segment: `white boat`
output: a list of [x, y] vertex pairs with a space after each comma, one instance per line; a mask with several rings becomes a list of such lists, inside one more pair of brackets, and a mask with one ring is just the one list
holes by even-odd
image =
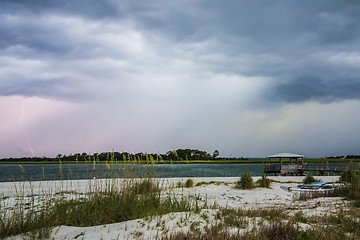
[[297, 187], [293, 187], [281, 186], [279, 187], [290, 192], [330, 192], [336, 189], [340, 188], [345, 187], [346, 182], [340, 182], [336, 181], [338, 182], [321, 182], [317, 183], [307, 184], [298, 185]]

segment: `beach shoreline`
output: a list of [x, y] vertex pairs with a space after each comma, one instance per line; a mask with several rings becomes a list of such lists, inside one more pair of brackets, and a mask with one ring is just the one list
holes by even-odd
[[[25, 194], [34, 194], [44, 193], [52, 191], [56, 192], [60, 192], [65, 190], [79, 192], [86, 192], [90, 186], [105, 184], [107, 182], [120, 182], [128, 180], [136, 180], [137, 178], [115, 178], [99, 179], [93, 178], [91, 179], [69, 180], [36, 181], [27, 181], [5, 182], [0, 182], [0, 196], [9, 197], [15, 196], [19, 188], [23, 189]], [[161, 183], [164, 188], [175, 185], [179, 182], [183, 182], [191, 178], [194, 182], [194, 185], [201, 182], [209, 182], [234, 183], [240, 179], [240, 177], [176, 177], [172, 178], [151, 178]], [[270, 179], [276, 182], [281, 183], [292, 182], [297, 183], [301, 183], [305, 176], [266, 176]], [[317, 176], [315, 177], [322, 181], [334, 181], [338, 180], [340, 176]], [[253, 178], [255, 182], [262, 177], [255, 176]]]
[[[240, 177], [219, 177], [191, 178], [195, 186], [187, 188], [183, 185], [188, 178], [157, 178], [152, 180], [158, 181], [164, 195], [169, 194], [180, 197], [187, 197], [190, 199], [196, 199], [202, 202], [206, 201], [208, 206], [217, 206], [217, 210], [222, 208], [239, 209], [259, 210], [266, 209], [282, 209], [282, 211], [294, 214], [299, 211], [308, 216], [314, 216], [337, 211], [346, 205], [346, 201], [339, 197], [325, 197], [301, 201], [297, 200], [297, 194], [280, 188], [284, 186], [294, 187], [300, 184], [305, 176], [268, 176], [273, 180], [271, 188], [257, 188], [249, 190], [234, 189], [235, 183]], [[173, 231], [189, 231], [191, 222], [199, 222], [203, 227], [208, 223], [200, 216], [208, 215], [211, 220], [216, 214], [216, 209], [212, 208], [205, 208], [199, 213], [171, 213], [146, 219], [137, 219], [118, 223], [89, 227], [57, 226], [51, 232], [51, 238], [56, 239], [72, 239], [80, 235], [87, 239], [152, 239], [157, 235], [164, 232], [169, 229]], [[16, 202], [15, 200], [20, 191], [23, 191], [22, 196], [38, 196], [46, 194], [71, 198], [75, 194], [87, 194], [94, 186], [100, 187], [107, 182], [111, 181], [115, 184], [127, 181], [127, 179], [91, 179], [87, 180], [74, 180], [31, 182], [10, 182], [0, 183], [1, 206], [11, 208]], [[337, 181], [340, 176], [315, 176], [322, 181]], [[8, 239], [21, 239], [21, 236], [15, 236]], [[253, 177], [254, 182], [262, 177]], [[164, 224], [160, 227], [158, 223], [159, 221]], [[189, 217], [189, 221], [182, 220]]]

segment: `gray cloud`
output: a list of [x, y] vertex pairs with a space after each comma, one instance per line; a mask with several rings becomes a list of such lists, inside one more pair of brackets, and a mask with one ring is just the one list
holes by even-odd
[[341, 81], [328, 82], [316, 77], [310, 76], [302, 76], [294, 81], [279, 85], [274, 87], [275, 89], [271, 94], [270, 98], [273, 100], [285, 101], [290, 102], [296, 102], [317, 101], [321, 102], [326, 103], [343, 99], [360, 99], [360, 81], [356, 79], [352, 80], [345, 79]]
[[111, 17], [117, 15], [117, 11], [113, 4], [109, 1], [90, 1], [86, 0], [74, 1], [68, 1], [68, 2], [53, 0], [38, 0], [30, 2], [25, 0], [4, 0], [1, 4], [3, 5], [2, 12], [13, 14], [42, 14], [50, 12], [55, 13], [63, 13], [73, 15], [79, 15], [91, 17], [96, 18]]
[[[350, 67], [339, 62], [329, 62], [330, 58], [340, 53], [355, 52], [359, 44], [360, 26], [359, 6], [356, 1], [336, 1], [316, 2], [282, 1], [261, 2], [251, 1], [231, 1], [223, 4], [216, 1], [178, 2], [154, 1], [143, 3], [132, 1], [72, 1], [68, 2], [56, 1], [17, 1], [1, 1], [0, 6], [0, 52], [4, 56], [35, 60], [48, 63], [48, 67], [38, 70], [61, 74], [66, 71], [68, 76], [55, 79], [67, 79], [61, 84], [59, 80], [37, 81], [37, 76], [28, 77], [18, 73], [16, 78], [4, 76], [3, 81], [13, 89], [2, 89], [1, 94], [21, 94], [27, 95], [46, 94], [60, 98], [73, 98], [80, 95], [77, 90], [67, 90], [77, 85], [85, 96], [91, 96], [91, 90], [87, 90], [92, 84], [98, 86], [99, 81], [115, 82], [121, 86], [130, 79], [137, 79], [156, 69], [157, 77], [170, 78], [182, 71], [180, 66], [169, 72], [164, 69], [162, 63], [174, 60], [195, 64], [197, 69], [188, 69], [189, 65], [185, 71], [193, 71], [183, 84], [209, 72], [232, 75], [265, 77], [271, 78], [274, 85], [270, 86], [268, 93], [262, 97], [267, 101], [272, 100], [286, 102], [305, 101], [309, 100], [318, 101], [356, 98], [360, 75], [359, 68]], [[127, 64], [120, 67], [111, 66], [99, 68], [93, 66], [90, 61], [99, 63], [99, 59], [111, 59], [111, 62], [123, 62]], [[129, 52], [130, 43], [124, 44], [115, 42], [129, 40], [135, 43], [131, 38], [138, 39], [145, 49]], [[10, 49], [20, 47], [28, 51], [16, 51]], [[50, 89], [52, 85], [64, 87]], [[314, 55], [323, 55], [318, 59]], [[152, 56], [148, 57], [150, 49]]]
[[[265, 151], [300, 145], [312, 136], [312, 132], [307, 133], [300, 139], [287, 139], [287, 130], [298, 136], [298, 128], [311, 128], [314, 132], [329, 118], [323, 118], [318, 122], [294, 122], [297, 118], [291, 108], [295, 105], [304, 116], [309, 110], [300, 107], [306, 105], [311, 110], [318, 112], [324, 108], [323, 115], [334, 112], [320, 104], [338, 107], [335, 111], [344, 115], [349, 113], [337, 105], [357, 107], [360, 94], [360, 24], [360, 6], [357, 1], [251, 1], [232, 1], [220, 2], [216, 0], [182, 1], [134, 1], [94, 0], [68, 1], [40, 0], [36, 1], [2, 0], [0, 4], [0, 96], [32, 96], [95, 105], [84, 110], [76, 126], [70, 127], [75, 133], [79, 128], [78, 143], [88, 129], [94, 129], [98, 136], [103, 132], [101, 140], [107, 148], [115, 141], [130, 148], [142, 141], [140, 149], [147, 149], [145, 144], [153, 144], [149, 150], [161, 145], [163, 151], [167, 150], [175, 138], [177, 144], [185, 147], [206, 145], [211, 152], [223, 140], [225, 152], [230, 153], [242, 145], [248, 155], [258, 151], [257, 146], [261, 142], [264, 155], [274, 153]], [[51, 147], [52, 141], [46, 139], [53, 120], [49, 118], [47, 130], [41, 121], [33, 130], [34, 135], [41, 132], [36, 142], [44, 142]], [[359, 141], [352, 130], [358, 121], [356, 117], [353, 121], [343, 122], [350, 129], [336, 129], [336, 134], [343, 132], [352, 135], [351, 151]], [[341, 119], [337, 119], [318, 133], [331, 135]], [[70, 115], [64, 113], [62, 121], [63, 129], [68, 129]], [[100, 140], [89, 138], [94, 146], [98, 146]], [[302, 149], [304, 153], [315, 144], [313, 142]], [[66, 136], [62, 136], [56, 145], [60, 146]], [[279, 106], [286, 108], [274, 113]], [[56, 128], [51, 136], [57, 136]], [[213, 138], [208, 129], [213, 129]], [[166, 139], [151, 142], [156, 138]], [[108, 141], [106, 134], [112, 135]], [[328, 136], [328, 144], [333, 144]], [[328, 150], [324, 145], [323, 152]]]
[[79, 90], [71, 83], [64, 79], [54, 79], [45, 81], [43, 80], [35, 80], [29, 79], [24, 82], [17, 81], [13, 81], [7, 86], [3, 86], [0, 84], [1, 88], [0, 89], [0, 95], [4, 96], [21, 95], [19, 96], [31, 97], [35, 96], [44, 97], [50, 97], [58, 99], [70, 99], [74, 101], [82, 100], [83, 97], [79, 96], [80, 99], [76, 98], [77, 94], [75, 93]]

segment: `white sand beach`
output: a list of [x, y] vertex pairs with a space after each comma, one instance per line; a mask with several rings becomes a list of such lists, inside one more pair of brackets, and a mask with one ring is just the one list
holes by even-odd
[[[277, 208], [282, 209], [290, 214], [294, 214], [300, 211], [305, 214], [310, 215], [316, 215], [327, 214], [332, 212], [336, 213], [340, 207], [344, 207], [345, 200], [338, 197], [317, 198], [305, 201], [299, 201], [296, 197], [296, 193], [290, 192], [280, 188], [280, 186], [290, 186], [295, 187], [302, 181], [304, 177], [296, 176], [288, 177], [272, 176], [268, 178], [274, 180], [270, 188], [258, 188], [250, 190], [240, 190], [234, 188], [234, 184], [240, 178], [236, 177], [230, 177], [192, 178], [194, 181], [194, 187], [188, 188], [180, 187], [176, 187], [180, 181], [183, 183], [189, 178], [175, 178], [159, 179], [163, 194], [169, 194], [169, 192], [175, 196], [185, 196], [207, 202], [209, 206], [215, 204], [218, 208], [223, 207], [247, 209], [258, 209]], [[165, 215], [142, 219], [137, 219], [119, 223], [90, 227], [83, 227], [61, 226], [55, 227], [51, 232], [51, 239], [153, 239], [167, 232], [189, 231], [192, 223], [197, 222], [199, 229], [212, 223], [217, 210], [212, 208], [207, 209], [202, 209], [200, 213], [186, 212], [170, 213]], [[0, 184], [1, 207], [3, 211], [16, 207], [16, 199], [20, 192], [25, 198], [30, 195], [37, 196], [39, 204], [42, 200], [41, 196], [50, 195], [54, 197], [59, 196], [69, 198], [76, 195], [82, 194], [86, 194], [90, 186], [99, 186], [106, 184], [106, 180], [96, 179], [84, 180], [12, 183], [8, 182]], [[340, 177], [334, 176], [322, 176], [318, 178], [322, 181], [336, 181]], [[8, 239], [22, 239], [23, 236], [15, 236]], [[116, 179], [120, 183], [123, 179]], [[252, 178], [256, 181], [259, 177]], [[198, 186], [195, 185], [199, 183], [203, 183]]]

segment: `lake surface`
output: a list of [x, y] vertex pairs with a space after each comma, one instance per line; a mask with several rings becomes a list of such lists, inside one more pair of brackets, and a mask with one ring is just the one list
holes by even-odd
[[[248, 172], [253, 176], [262, 176], [264, 169], [264, 164], [257, 163], [245, 164], [177, 164], [169, 165], [171, 164], [147, 165], [113, 164], [109, 169], [107, 164], [100, 163], [95, 165], [91, 164], [25, 164], [21, 165], [15, 164], [0, 164], [0, 182], [8, 182], [24, 180], [30, 180], [34, 181], [43, 180], [76, 179], [81, 179], [115, 177], [185, 177], [240, 177], [244, 172]], [[345, 167], [350, 163], [345, 162], [329, 163], [330, 166]]]

